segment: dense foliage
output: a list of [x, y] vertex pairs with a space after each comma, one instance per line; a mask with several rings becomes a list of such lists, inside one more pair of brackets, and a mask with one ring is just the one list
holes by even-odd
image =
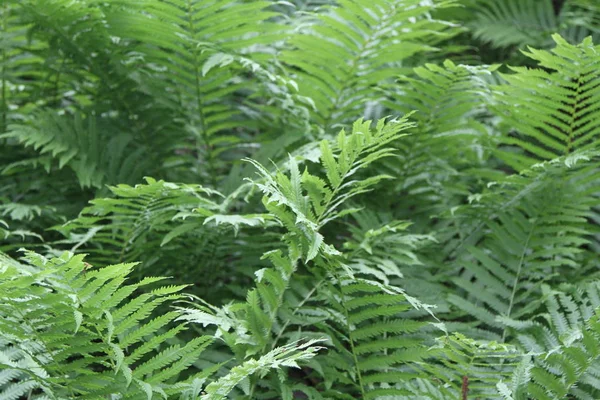
[[4, 0], [0, 10], [0, 399], [505, 399], [600, 399], [600, 44], [600, 3], [592, 0]]

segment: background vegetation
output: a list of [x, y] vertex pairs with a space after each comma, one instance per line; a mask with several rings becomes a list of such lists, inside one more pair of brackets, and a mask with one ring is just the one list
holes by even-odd
[[513, 399], [600, 399], [600, 45], [600, 5], [594, 0], [3, 0], [0, 9], [0, 399]]

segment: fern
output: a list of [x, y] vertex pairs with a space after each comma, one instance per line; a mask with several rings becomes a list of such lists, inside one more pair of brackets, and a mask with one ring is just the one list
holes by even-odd
[[[146, 184], [134, 186], [120, 185], [111, 189], [118, 198], [95, 199], [91, 206], [83, 210], [79, 218], [55, 228], [66, 235], [74, 234], [71, 239], [77, 248], [91, 240], [101, 247], [95, 250], [90, 249], [92, 255], [98, 252], [98, 258], [104, 254], [111, 255], [113, 251], [121, 254], [122, 260], [140, 257], [136, 252], [141, 251], [143, 247], [131, 247], [137, 241], [143, 240], [154, 230], [162, 232], [162, 237], [151, 237], [155, 241], [168, 241], [172, 236], [165, 236], [176, 227], [168, 228], [169, 223], [176, 218], [195, 217], [207, 217], [219, 209], [219, 204], [203, 196], [217, 195], [219, 193], [198, 185], [180, 185], [148, 178]], [[184, 228], [179, 227], [178, 232], [185, 232]], [[200, 224], [196, 223], [191, 228]]]
[[[143, 80], [145, 75], [157, 76], [156, 69], [169, 74], [160, 74], [161, 84], [149, 89], [167, 94], [163, 101], [176, 110], [192, 142], [184, 147], [185, 151], [195, 152], [199, 162], [206, 162], [209, 183], [214, 186], [221, 172], [220, 157], [221, 153], [242, 150], [248, 140], [231, 132], [236, 129], [254, 127], [247, 115], [253, 106], [240, 104], [234, 98], [249, 87], [248, 80], [238, 78], [242, 74], [250, 74], [256, 77], [253, 81], [259, 83], [268, 93], [272, 100], [285, 107], [292, 105], [292, 113], [297, 113], [297, 119], [302, 119], [301, 110], [294, 107], [293, 83], [284, 79], [264, 65], [264, 53], [269, 51], [270, 43], [280, 31], [281, 27], [268, 21], [277, 13], [267, 10], [271, 2], [263, 1], [248, 3], [233, 1], [160, 1], [152, 0], [143, 2], [128, 10], [118, 7], [107, 12], [107, 19], [112, 28], [111, 33], [119, 38], [138, 41], [137, 50], [152, 69], [144, 68], [136, 79]], [[275, 85], [272, 91], [267, 84]], [[247, 19], [248, 12], [254, 17]]]
[[250, 360], [239, 366], [233, 368], [228, 375], [212, 383], [206, 387], [206, 393], [200, 398], [209, 400], [216, 399], [214, 400], [224, 399], [227, 394], [238, 384], [244, 379], [251, 375], [259, 372], [263, 372], [270, 368], [293, 367], [299, 368], [297, 362], [302, 360], [311, 359], [320, 348], [314, 345], [316, 341], [309, 341], [305, 343], [292, 343], [288, 345], [274, 349], [257, 360]]
[[514, 0], [501, 0], [497, 1], [481, 0], [463, 0], [463, 4], [468, 8], [458, 17], [471, 29], [471, 35], [484, 46], [476, 56], [487, 60], [492, 59], [527, 65], [532, 64], [518, 52], [519, 50], [530, 46], [547, 49], [553, 46], [551, 35], [556, 33], [561, 35], [567, 41], [572, 44], [580, 43], [587, 36], [598, 38], [597, 20], [600, 11], [594, 3], [587, 0], [566, 0], [562, 1], [546, 0], [541, 1], [529, 0], [518, 1]]
[[551, 34], [558, 31], [561, 20], [556, 16], [551, 0], [533, 1], [519, 1], [511, 0], [491, 1], [483, 0], [474, 2], [475, 17], [471, 24], [471, 28], [475, 37], [499, 47], [518, 46], [526, 44], [538, 46], [543, 46]]
[[[273, 268], [257, 271], [257, 288], [248, 292], [246, 303], [230, 307], [222, 311], [188, 311], [187, 319], [205, 324], [217, 324], [222, 327], [220, 334], [239, 357], [256, 354], [264, 354], [267, 349], [276, 347], [280, 339], [288, 338], [292, 332], [285, 331], [296, 325], [305, 326], [306, 310], [315, 309], [314, 301], [339, 303], [331, 309], [332, 315], [316, 318], [322, 323], [328, 320], [323, 332], [335, 342], [346, 339], [333, 338], [338, 329], [332, 326], [339, 324], [348, 330], [348, 322], [334, 317], [347, 307], [346, 303], [355, 297], [356, 307], [352, 309], [358, 319], [356, 323], [376, 323], [374, 333], [350, 339], [360, 341], [365, 363], [369, 354], [380, 354], [385, 346], [373, 346], [375, 337], [414, 331], [425, 323], [414, 321], [391, 320], [389, 325], [377, 319], [386, 316], [391, 318], [419, 303], [415, 300], [411, 303], [401, 290], [365, 280], [355, 288], [349, 276], [339, 283], [347, 288], [341, 298], [331, 292], [331, 283], [338, 281], [341, 253], [328, 243], [319, 231], [324, 226], [357, 210], [340, 208], [345, 202], [368, 190], [386, 176], [357, 178], [358, 172], [375, 161], [392, 154], [387, 145], [402, 136], [402, 131], [411, 126], [405, 119], [385, 123], [382, 119], [372, 130], [370, 122], [357, 121], [349, 135], [342, 131], [338, 136], [333, 149], [329, 141], [323, 140], [320, 145], [322, 165], [325, 171], [324, 179], [306, 172], [301, 173], [296, 160], [291, 155], [288, 164], [289, 176], [280, 171], [271, 173], [258, 163], [251, 161], [257, 168], [261, 179], [255, 183], [265, 195], [262, 202], [289, 232], [283, 236], [288, 248], [287, 253], [276, 251], [264, 254], [273, 264]], [[304, 288], [298, 275], [301, 264], [324, 267], [333, 274], [330, 278], [321, 278], [321, 284], [314, 290]], [[374, 373], [384, 367], [359, 365], [355, 354], [352, 371], [345, 371], [346, 379], [357, 373], [373, 372], [372, 385], [379, 386]], [[390, 356], [389, 368], [393, 370], [401, 359], [403, 345], [390, 342], [389, 349], [400, 349]], [[254, 382], [248, 390], [251, 396], [259, 389]], [[324, 376], [326, 387], [337, 379], [332, 377]], [[398, 305], [393, 311], [384, 308], [392, 302]], [[359, 378], [360, 394], [367, 389]], [[360, 299], [365, 294], [380, 293], [376, 296]], [[425, 348], [421, 348], [414, 353], [426, 354]], [[406, 352], [411, 354], [412, 344]]]
[[[398, 183], [389, 194], [393, 199], [395, 190], [403, 193], [403, 207], [395, 207], [395, 219], [409, 219], [419, 225], [421, 218], [427, 226], [430, 222], [429, 217], [460, 204], [479, 175], [487, 177], [493, 172], [485, 170], [486, 153], [484, 149], [489, 146], [489, 136], [485, 126], [485, 105], [491, 97], [489, 82], [497, 66], [487, 66], [475, 67], [455, 64], [448, 59], [442, 66], [431, 64], [415, 68], [412, 74], [401, 78], [408, 85], [397, 93], [392, 91], [386, 105], [400, 113], [418, 111], [413, 115], [417, 125], [408, 139], [399, 144], [399, 160], [387, 161], [384, 166], [398, 177]], [[412, 210], [408, 214], [403, 210]]]
[[521, 151], [507, 151], [499, 154], [503, 160], [518, 171], [531, 165], [540, 160], [548, 160], [567, 155], [577, 150], [588, 150], [597, 148], [598, 124], [594, 117], [597, 110], [598, 74], [595, 66], [598, 61], [597, 50], [589, 37], [577, 46], [570, 45], [557, 34], [552, 37], [558, 46], [551, 52], [531, 49], [523, 54], [538, 62], [541, 68], [529, 70], [522, 67], [512, 68], [516, 73], [502, 76], [510, 84], [497, 87], [500, 93], [498, 110], [504, 118], [505, 124], [516, 127], [518, 133], [501, 138], [501, 143], [521, 149]]
[[[38, 241], [43, 241], [42, 237], [34, 232], [20, 229], [14, 229], [5, 221], [0, 219], [0, 239], [3, 243], [0, 247], [0, 251], [7, 251], [22, 247], [22, 242], [28, 238], [32, 238]], [[15, 244], [13, 239], [17, 239]]]
[[406, 71], [405, 64], [410, 57], [421, 52], [433, 51], [436, 43], [455, 34], [458, 30], [452, 24], [432, 18], [430, 14], [439, 8], [449, 6], [452, 2], [425, 3], [412, 0], [359, 2], [354, 0], [344, 0], [326, 8], [308, 22], [302, 33], [291, 38], [289, 43], [294, 49], [283, 52], [281, 60], [295, 70], [301, 95], [310, 97], [314, 102], [317, 110], [313, 115], [314, 123], [327, 132], [332, 128], [349, 123], [348, 116], [363, 116], [366, 108], [381, 99], [379, 93], [370, 89], [387, 81]]
[[[600, 397], [598, 350], [599, 209], [597, 45], [599, 7], [594, 1], [384, 0], [252, 1], [230, 0], [6, 0], [0, 7], [0, 247], [12, 256], [0, 255], [0, 398], [354, 399], [596, 399]], [[19, 262], [14, 258], [20, 246], [37, 249]]]
[[[2, 89], [0, 102], [2, 107], [0, 133], [4, 133], [13, 114], [11, 111], [16, 107], [25, 105], [28, 100], [26, 95], [40, 90], [45, 80], [43, 67], [44, 59], [34, 53], [44, 48], [44, 43], [36, 41], [30, 45], [31, 51], [24, 51], [27, 40], [27, 26], [23, 22], [22, 15], [15, 1], [7, 1], [3, 3], [1, 12], [2, 24], [0, 64], [1, 87]], [[40, 80], [30, 80], [34, 76]], [[3, 157], [8, 155], [3, 153]], [[23, 90], [26, 86], [27, 90]]]
[[[476, 198], [471, 207], [482, 215], [488, 214], [490, 218], [482, 221], [484, 236], [477, 245], [469, 245], [466, 257], [459, 259], [459, 265], [465, 269], [461, 274], [453, 279], [456, 286], [464, 289], [470, 295], [466, 299], [454, 294], [450, 295], [449, 301], [458, 306], [489, 326], [501, 327], [495, 317], [500, 315], [519, 319], [534, 312], [539, 305], [531, 297], [539, 293], [541, 283], [553, 281], [558, 273], [569, 274], [569, 269], [576, 269], [585, 245], [590, 241], [590, 232], [585, 219], [596, 200], [587, 196], [584, 190], [578, 190], [577, 170], [585, 170], [585, 164], [567, 167], [556, 162], [539, 165], [532, 170], [508, 178], [497, 187], [491, 186], [488, 193]], [[574, 178], [570, 181], [567, 174], [573, 174]], [[480, 207], [490, 210], [483, 213]]]
[[[240, 215], [227, 213], [232, 198], [223, 199], [218, 192], [199, 185], [178, 184], [147, 178], [147, 183], [134, 186], [122, 185], [109, 188], [115, 197], [95, 199], [75, 220], [53, 227], [65, 237], [58, 243], [70, 245], [72, 250], [85, 249], [93, 263], [108, 263], [116, 253], [121, 261], [140, 260], [145, 266], [138, 268], [141, 280], [144, 268], [159, 268], [182, 283], [193, 282], [197, 291], [207, 300], [222, 302], [225, 298], [220, 290], [224, 290], [234, 297], [244, 297], [247, 289], [242, 286], [251, 280], [256, 267], [252, 263], [265, 264], [259, 260], [263, 252], [278, 247], [276, 233], [254, 236], [253, 232], [275, 224], [271, 216], [262, 214]], [[230, 273], [234, 270], [243, 275], [231, 280]], [[244, 251], [239, 251], [239, 244], [246, 242], [250, 244]], [[179, 265], [183, 256], [186, 260], [186, 266]]]
[[506, 321], [509, 325], [519, 331], [519, 340], [529, 352], [522, 364], [515, 372], [510, 385], [504, 382], [497, 384], [505, 399], [525, 399], [527, 395], [542, 399], [556, 399], [571, 396], [578, 398], [596, 398], [600, 392], [600, 386], [597, 381], [600, 335], [600, 326], [598, 322], [598, 283], [592, 283], [572, 294], [560, 291], [554, 291], [544, 288], [547, 311], [543, 322]]
[[[25, 395], [31, 398], [58, 397], [97, 397], [118, 393], [133, 398], [145, 398], [153, 393], [174, 393], [168, 380], [190, 366], [211, 341], [210, 337], [202, 336], [184, 345], [178, 344], [165, 348], [166, 342], [186, 327], [182, 325], [169, 327], [178, 314], [172, 311], [153, 320], [148, 317], [158, 305], [177, 298], [182, 287], [167, 286], [127, 299], [139, 288], [157, 282], [161, 278], [148, 278], [136, 284], [123, 284], [135, 264], [123, 264], [90, 270], [82, 257], [66, 254], [49, 260], [30, 252], [26, 258], [33, 268], [19, 268], [3, 261], [1, 285], [5, 300], [1, 306], [2, 322], [0, 326], [3, 371], [0, 387], [0, 398], [15, 399]], [[161, 351], [152, 356], [161, 347]]]
[[[439, 364], [432, 363], [425, 366], [428, 371], [444, 384], [438, 384], [439, 390], [443, 392], [445, 397], [437, 395], [426, 397], [430, 398], [447, 398], [458, 393], [461, 398], [481, 398], [498, 399], [502, 397], [497, 391], [497, 383], [502, 380], [510, 379], [522, 358], [522, 353], [514, 346], [491, 341], [478, 341], [468, 338], [460, 333], [440, 338], [436, 347], [441, 354]], [[421, 390], [417, 392], [425, 398], [431, 390]]]
[[[83, 188], [92, 186], [99, 188], [105, 183], [135, 181], [141, 177], [143, 171], [149, 169], [149, 164], [145, 163], [142, 155], [146, 148], [131, 149], [132, 136], [123, 135], [117, 136], [112, 138], [102, 137], [98, 130], [96, 118], [90, 117], [85, 120], [79, 113], [72, 117], [60, 116], [47, 112], [36, 116], [35, 126], [21, 125], [10, 125], [8, 133], [4, 134], [0, 138], [13, 139], [26, 146], [30, 146], [39, 152], [40, 156], [33, 162], [42, 164], [48, 172], [52, 168], [54, 160], [58, 161], [58, 168], [62, 168], [67, 165], [75, 172], [79, 183]], [[121, 170], [127, 171], [129, 176], [122, 176]], [[8, 164], [7, 169], [14, 168]]]

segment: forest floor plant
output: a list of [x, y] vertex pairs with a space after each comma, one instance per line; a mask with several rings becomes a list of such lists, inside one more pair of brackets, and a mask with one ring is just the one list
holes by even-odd
[[594, 0], [258, 0], [4, 0], [0, 12], [0, 400], [41, 399], [409, 399], [600, 400], [600, 45], [600, 7]]

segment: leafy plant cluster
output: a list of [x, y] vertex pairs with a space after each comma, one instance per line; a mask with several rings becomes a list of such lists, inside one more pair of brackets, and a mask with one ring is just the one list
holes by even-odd
[[0, 399], [504, 399], [600, 399], [600, 45], [600, 6], [594, 0], [250, 0], [5, 0], [0, 8]]

